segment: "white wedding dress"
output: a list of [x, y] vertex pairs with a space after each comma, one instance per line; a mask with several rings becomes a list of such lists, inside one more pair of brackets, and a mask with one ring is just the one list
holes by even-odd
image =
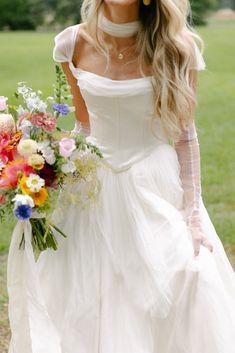
[[[180, 166], [175, 149], [169, 144], [159, 121], [155, 120], [154, 130], [157, 137], [153, 136], [150, 125], [153, 111], [153, 91], [150, 77], [117, 81], [73, 67], [71, 56], [77, 25], [69, 28], [72, 43], [63, 54], [58, 45], [54, 50], [55, 61], [68, 61], [73, 74], [77, 79], [89, 113], [91, 129], [89, 139], [100, 147], [107, 165], [99, 170], [101, 189], [97, 202], [84, 209], [72, 204], [66, 209], [56, 208], [53, 215], [55, 223], [68, 235], [67, 240], [58, 235], [59, 251], [48, 250], [42, 253], [35, 264], [30, 247], [30, 242], [26, 243], [26, 252], [16, 255], [17, 247], [12, 243], [9, 256], [19, 270], [14, 273], [9, 272], [10, 316], [12, 335], [9, 353], [235, 353], [235, 281], [233, 269], [200, 197], [200, 216], [203, 230], [214, 247], [213, 253], [201, 245], [198, 258], [194, 258], [192, 239], [184, 218], [183, 191], [180, 175]], [[205, 68], [202, 57], [198, 54], [198, 70]], [[25, 277], [18, 278], [21, 269]]]

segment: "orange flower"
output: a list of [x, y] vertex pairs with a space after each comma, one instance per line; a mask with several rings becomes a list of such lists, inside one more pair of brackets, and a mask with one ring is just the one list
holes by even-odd
[[21, 138], [23, 134], [21, 131], [17, 131], [13, 136], [11, 140], [9, 141], [7, 146], [6, 149], [8, 151], [12, 150], [18, 143]]
[[40, 207], [41, 207], [47, 198], [48, 194], [46, 189], [45, 188], [41, 188], [38, 192], [34, 193], [31, 193], [31, 197], [33, 198], [35, 205], [39, 206]]

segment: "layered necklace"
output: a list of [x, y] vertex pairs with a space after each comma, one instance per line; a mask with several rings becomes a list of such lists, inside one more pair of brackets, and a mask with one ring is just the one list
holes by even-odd
[[[100, 11], [98, 17], [98, 27], [104, 32], [112, 36], [121, 38], [125, 38], [133, 36], [139, 31], [140, 25], [140, 21], [133, 21], [125, 23], [115, 23], [111, 21], [105, 17], [102, 11]], [[137, 43], [133, 43], [133, 44], [128, 46], [121, 50], [118, 50], [116, 55], [117, 59], [121, 61], [123, 60], [125, 56], [125, 52], [132, 48]]]

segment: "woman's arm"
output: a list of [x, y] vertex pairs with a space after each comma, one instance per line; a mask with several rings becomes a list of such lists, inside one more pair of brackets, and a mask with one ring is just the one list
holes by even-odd
[[67, 80], [70, 86], [72, 97], [73, 95], [73, 103], [75, 107], [75, 112], [76, 120], [78, 121], [79, 125], [84, 133], [89, 136], [90, 130], [89, 116], [85, 102], [82, 96], [78, 85], [77, 84], [77, 80], [73, 75], [69, 67], [69, 63], [65, 62], [62, 65], [63, 70], [67, 78]]
[[[189, 129], [183, 131], [178, 141], [174, 145], [177, 154], [181, 169], [180, 173], [184, 195], [184, 204], [186, 212], [186, 221], [192, 235], [195, 256], [199, 256], [200, 247], [200, 243], [206, 247], [211, 251], [213, 251], [213, 247], [207, 239], [203, 232], [201, 224], [200, 215], [201, 182], [200, 157], [200, 151], [198, 139], [194, 120], [193, 123], [187, 128]], [[197, 70], [191, 70], [191, 80], [196, 95], [197, 77]]]

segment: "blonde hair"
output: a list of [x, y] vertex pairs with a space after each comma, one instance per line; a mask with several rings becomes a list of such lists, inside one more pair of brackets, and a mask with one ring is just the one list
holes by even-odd
[[[154, 107], [154, 115], [153, 120], [157, 118], [161, 119], [162, 126], [168, 137], [177, 140], [181, 133], [194, 119], [193, 114], [194, 108], [197, 104], [195, 91], [190, 73], [191, 65], [195, 65], [195, 54], [194, 41], [197, 40], [201, 44], [201, 53], [204, 48], [204, 42], [196, 31], [192, 28], [188, 22], [188, 17], [191, 18], [191, 8], [188, 0], [152, 0], [149, 6], [145, 6], [140, 0], [139, 9], [139, 18], [141, 22], [141, 27], [137, 37], [137, 49], [140, 54], [139, 59], [141, 64], [151, 65], [154, 80], [153, 82], [155, 98]], [[87, 23], [87, 29], [89, 33], [94, 39], [97, 49], [102, 52], [106, 51], [105, 46], [98, 37], [97, 30], [98, 13], [103, 4], [103, 0], [84, 0], [81, 10], [82, 21]]]

